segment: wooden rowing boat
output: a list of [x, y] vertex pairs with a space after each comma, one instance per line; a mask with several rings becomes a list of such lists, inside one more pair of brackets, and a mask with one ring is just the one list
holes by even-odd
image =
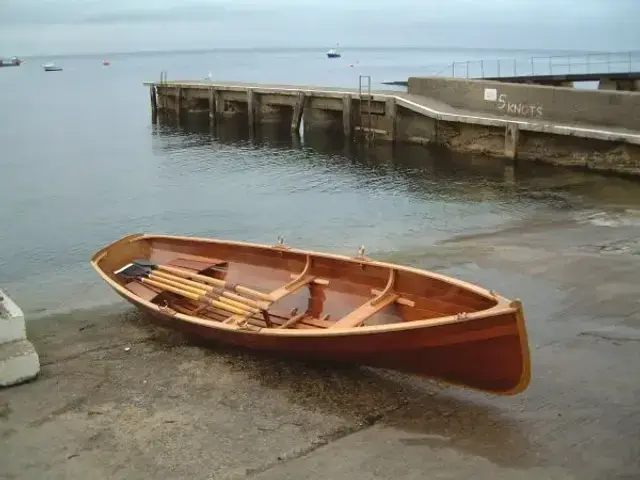
[[270, 245], [177, 236], [135, 234], [124, 237], [92, 255], [91, 264], [101, 277], [122, 297], [153, 316], [160, 324], [202, 337], [240, 346], [292, 355], [385, 368], [440, 380], [451, 384], [501, 395], [514, 395], [526, 389], [530, 380], [530, 357], [521, 302], [508, 300], [495, 293], [465, 282], [424, 270], [376, 261], [364, 256], [364, 251], [353, 257], [293, 249], [282, 244]]

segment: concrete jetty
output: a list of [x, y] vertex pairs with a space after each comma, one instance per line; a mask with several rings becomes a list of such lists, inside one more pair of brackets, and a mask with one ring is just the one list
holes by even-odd
[[[640, 72], [635, 71], [633, 72], [611, 73], [566, 73], [556, 74], [522, 75], [504, 76], [482, 77], [483, 80], [489, 80], [507, 83], [531, 84], [553, 86], [574, 87], [575, 83], [586, 82], [597, 82], [599, 90], [640, 91]], [[383, 82], [384, 85], [408, 86], [408, 81], [401, 81], [393, 81]]]
[[18, 305], [0, 289], [0, 387], [6, 387], [18, 384], [36, 377], [40, 370], [39, 356], [31, 343], [27, 338], [24, 314]]
[[186, 114], [205, 114], [212, 127], [228, 118], [244, 119], [251, 129], [267, 124], [277, 124], [297, 134], [302, 124], [304, 129], [321, 129], [333, 134], [340, 134], [351, 140], [359, 138], [387, 141], [442, 145], [457, 151], [475, 152], [514, 159], [539, 160], [561, 165], [640, 176], [640, 92], [598, 90], [592, 91], [561, 87], [511, 84], [495, 81], [437, 77], [411, 77], [406, 92], [369, 89], [355, 89], [291, 85], [267, 85], [251, 83], [203, 81], [174, 81], [144, 82], [150, 89], [153, 122], [157, 121], [159, 115], [170, 115], [180, 122]]

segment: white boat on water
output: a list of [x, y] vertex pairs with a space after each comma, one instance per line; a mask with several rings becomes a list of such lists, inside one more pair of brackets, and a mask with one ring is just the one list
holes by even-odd
[[56, 66], [56, 65], [52, 63], [47, 63], [49, 64], [44, 64], [43, 67], [45, 71], [62, 71], [62, 67]]
[[332, 48], [328, 50], [327, 55], [328, 58], [340, 58], [341, 56], [341, 55], [337, 50], [337, 48]]

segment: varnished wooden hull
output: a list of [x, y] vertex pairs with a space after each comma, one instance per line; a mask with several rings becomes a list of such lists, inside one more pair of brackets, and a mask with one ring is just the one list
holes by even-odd
[[[95, 254], [91, 262], [95, 269], [120, 296], [151, 315], [159, 324], [207, 339], [247, 348], [294, 356], [329, 360], [389, 369], [435, 379], [455, 385], [502, 395], [514, 395], [526, 389], [530, 380], [530, 360], [521, 302], [509, 302], [499, 296], [457, 280], [437, 276], [438, 281], [451, 282], [460, 298], [471, 304], [472, 296], [460, 293], [465, 287], [483, 294], [494, 303], [488, 308], [466, 314], [447, 315], [426, 319], [411, 319], [412, 309], [403, 309], [406, 320], [399, 323], [383, 324], [341, 329], [285, 329], [263, 328], [248, 330], [169, 311], [135, 296], [120, 285], [108, 271], [146, 252], [127, 250], [126, 242], [133, 245], [142, 238], [156, 238], [158, 250], [151, 249], [150, 257], [161, 256], [169, 248], [182, 242], [213, 242], [208, 244], [217, 255], [221, 254], [215, 248], [230, 248], [236, 245], [262, 252], [272, 247], [267, 246], [199, 239], [187, 239], [180, 237], [149, 236], [124, 238]], [[318, 256], [319, 269], [332, 281], [335, 268], [322, 270], [322, 262], [345, 262], [345, 273], [360, 264], [352, 258], [312, 253]], [[403, 271], [414, 275], [407, 284], [398, 284], [401, 292], [423, 288], [416, 284], [416, 278], [432, 273], [395, 265], [401, 275]], [[195, 252], [200, 256], [207, 251], [207, 247], [187, 249], [175, 246], [177, 250]], [[404, 296], [416, 300], [416, 307], [428, 306], [418, 296], [409, 292]], [[298, 250], [280, 252], [283, 256], [310, 253]], [[370, 261], [365, 266], [388, 266], [384, 263]], [[425, 302], [437, 297], [425, 296]], [[334, 274], [337, 283], [341, 274]], [[444, 309], [446, 304], [442, 301], [440, 308]], [[429, 310], [417, 308], [418, 312]]]

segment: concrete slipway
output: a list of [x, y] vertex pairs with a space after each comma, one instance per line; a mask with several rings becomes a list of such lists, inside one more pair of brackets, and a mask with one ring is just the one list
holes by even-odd
[[514, 398], [495, 398], [379, 371], [322, 365], [303, 365], [219, 347], [205, 349], [189, 340], [153, 326], [116, 298], [112, 307], [71, 313], [29, 323], [29, 335], [41, 355], [42, 371], [37, 381], [0, 390], [0, 479], [28, 479], [105, 478], [114, 479], [182, 479], [239, 478], [276, 479], [329, 478], [333, 480], [385, 478], [406, 479], [630, 479], [640, 478], [640, 379], [640, 344], [637, 276], [640, 266], [634, 226], [611, 228], [587, 220], [563, 225], [553, 224], [461, 239], [434, 247], [416, 262], [490, 286], [508, 296], [523, 298], [529, 325], [533, 358], [533, 382], [528, 391]]

